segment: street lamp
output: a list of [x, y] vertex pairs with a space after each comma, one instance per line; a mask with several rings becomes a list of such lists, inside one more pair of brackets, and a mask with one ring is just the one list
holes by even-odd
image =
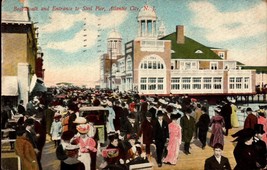
[[110, 48], [110, 88], [112, 91], [112, 48]]

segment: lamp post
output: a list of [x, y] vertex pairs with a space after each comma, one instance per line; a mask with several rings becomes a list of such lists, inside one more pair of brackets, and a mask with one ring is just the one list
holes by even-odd
[[110, 48], [110, 88], [112, 91], [112, 48]]

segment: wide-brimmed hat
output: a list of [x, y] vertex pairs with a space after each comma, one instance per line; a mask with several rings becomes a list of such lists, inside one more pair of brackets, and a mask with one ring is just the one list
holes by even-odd
[[80, 124], [84, 124], [88, 121], [83, 117], [77, 117], [73, 122], [73, 123]]
[[264, 109], [260, 109], [258, 110], [257, 111], [258, 115], [262, 116], [263, 117], [267, 116], [265, 114], [265, 110]]
[[237, 100], [233, 99], [229, 101], [232, 103], [236, 103], [236, 101]]
[[118, 133], [115, 132], [113, 133], [108, 134], [108, 137], [110, 141], [113, 141], [115, 139], [119, 139], [119, 137]]
[[179, 119], [181, 116], [181, 114], [177, 113], [175, 114], [171, 114], [170, 118], [173, 120]]
[[258, 134], [264, 134], [265, 133], [264, 128], [265, 127], [261, 124], [255, 124], [254, 126], [254, 130], [256, 134], [260, 133]]
[[169, 103], [163, 99], [159, 99], [158, 102], [163, 103], [161, 104], [167, 105]]
[[79, 149], [79, 146], [77, 145], [67, 144], [69, 145], [66, 145], [65, 149], [68, 150], [75, 150]]
[[102, 100], [101, 103], [102, 106], [106, 106], [107, 105], [107, 101], [106, 100]]
[[79, 124], [81, 125], [77, 125], [76, 128], [79, 133], [84, 134], [88, 133], [88, 132], [90, 128], [91, 127], [87, 124]]
[[238, 141], [239, 142], [245, 142], [252, 138], [255, 134], [255, 131], [253, 129], [249, 128], [245, 128], [245, 129], [240, 130], [231, 136], [237, 139], [234, 140], [234, 142]]
[[56, 112], [54, 116], [54, 119], [60, 119], [62, 116], [60, 113]]

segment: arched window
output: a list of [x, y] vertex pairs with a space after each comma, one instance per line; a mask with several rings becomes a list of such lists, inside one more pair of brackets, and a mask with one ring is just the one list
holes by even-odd
[[158, 70], [165, 69], [165, 64], [162, 58], [158, 56], [154, 55], [151, 55], [146, 57], [141, 61], [139, 69], [145, 70], [149, 69], [148, 70], [154, 69], [152, 70]]
[[162, 94], [166, 92], [166, 66], [164, 61], [160, 56], [156, 55], [151, 55], [144, 57], [141, 61], [139, 65], [139, 74], [138, 72], [139, 78], [139, 88], [141, 93], [148, 94]]

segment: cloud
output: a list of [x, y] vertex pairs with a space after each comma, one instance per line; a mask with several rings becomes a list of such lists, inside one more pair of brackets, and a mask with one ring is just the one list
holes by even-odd
[[205, 35], [208, 40], [212, 42], [217, 42], [237, 39], [243, 37], [249, 37], [259, 35], [263, 33], [266, 33], [267, 25], [266, 3], [262, 2], [249, 9], [241, 11], [229, 12], [221, 12], [212, 4], [206, 1], [197, 1], [189, 3], [189, 9], [195, 14], [192, 22], [198, 27], [203, 28], [207, 30]]
[[266, 53], [267, 51], [267, 47], [264, 45], [266, 44], [264, 44], [260, 45], [250, 46], [250, 48], [236, 49], [232, 49], [230, 48], [228, 52], [229, 59], [239, 61], [246, 65], [252, 66], [267, 66], [267, 57]]
[[80, 65], [73, 65], [65, 66], [64, 69], [55, 67], [48, 67], [50, 68], [45, 71], [45, 79], [46, 85], [50, 86], [55, 84], [59, 82], [67, 82], [72, 83], [76, 85], [86, 85], [92, 87], [96, 86], [97, 81], [99, 78], [100, 71], [99, 65], [97, 59], [95, 62], [87, 63], [83, 65], [79, 64]]
[[99, 17], [93, 14], [81, 11], [77, 14], [68, 14], [60, 12], [53, 12], [50, 17], [51, 22], [45, 25], [41, 26], [40, 31], [42, 34], [49, 33], [57, 33], [61, 31], [71, 30], [75, 25], [76, 23], [80, 22], [84, 22], [84, 27], [77, 31], [73, 38], [68, 40], [60, 41], [49, 39], [49, 43], [46, 48], [61, 50], [67, 52], [75, 52], [84, 47], [82, 46], [86, 44], [86, 48], [90, 48], [97, 42], [97, 38], [99, 33], [98, 30], [101, 29], [107, 29], [117, 27], [124, 22], [126, 18], [128, 13], [124, 11], [113, 11], [110, 13], [103, 15]]
[[[56, 42], [55, 41], [53, 42], [50, 40], [46, 47], [47, 48], [61, 50], [66, 52], [70, 52], [72, 53], [77, 51], [84, 47], [85, 44], [86, 46], [86, 48], [91, 47], [95, 44], [97, 38], [97, 34], [98, 34], [97, 30], [90, 30], [88, 29], [85, 31], [82, 30], [75, 34], [74, 38], [69, 40], [62, 41]], [[87, 41], [84, 41], [85, 40]]]

